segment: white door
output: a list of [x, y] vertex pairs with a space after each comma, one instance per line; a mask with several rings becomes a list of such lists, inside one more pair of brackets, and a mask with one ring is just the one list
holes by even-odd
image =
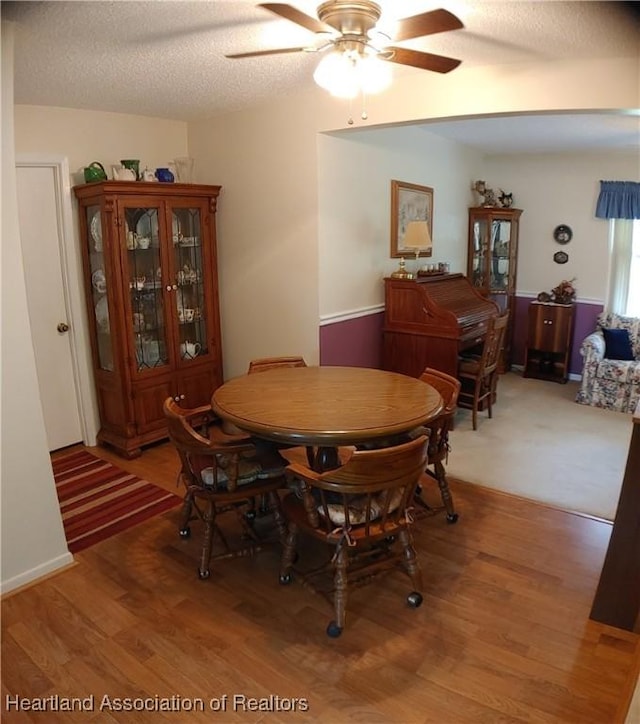
[[55, 450], [83, 440], [69, 331], [63, 327], [70, 324], [64, 288], [61, 251], [63, 247], [62, 226], [56, 195], [56, 177], [52, 167], [20, 166], [16, 168], [20, 231], [33, 345], [49, 450]]

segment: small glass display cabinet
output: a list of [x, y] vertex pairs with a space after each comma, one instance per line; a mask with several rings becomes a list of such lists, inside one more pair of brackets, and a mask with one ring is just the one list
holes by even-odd
[[188, 408], [208, 403], [214, 389], [222, 383], [215, 220], [218, 186], [113, 181], [81, 185], [73, 188], [79, 204], [79, 215], [86, 279], [86, 294], [101, 427], [98, 438], [128, 458], [141, 454], [141, 446], [166, 436], [162, 404], [169, 395]]
[[511, 353], [511, 341], [513, 333], [513, 308], [516, 285], [517, 261], [520, 209], [492, 207], [474, 207], [469, 209], [469, 228], [467, 276], [470, 282], [479, 292], [499, 305], [502, 313], [509, 312], [510, 316], [501, 366], [501, 371], [509, 370]]

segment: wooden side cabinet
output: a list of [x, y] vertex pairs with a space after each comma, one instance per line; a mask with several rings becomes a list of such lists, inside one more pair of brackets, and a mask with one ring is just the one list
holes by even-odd
[[525, 357], [524, 377], [529, 377], [566, 383], [568, 379], [574, 314], [574, 305], [569, 305], [541, 302], [534, 302], [529, 306], [527, 343]]

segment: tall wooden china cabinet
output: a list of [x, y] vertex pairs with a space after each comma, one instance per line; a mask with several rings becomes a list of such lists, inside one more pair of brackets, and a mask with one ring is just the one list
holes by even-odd
[[140, 454], [142, 445], [167, 437], [162, 403], [169, 395], [189, 409], [209, 402], [213, 390], [222, 383], [222, 368], [217, 275], [215, 213], [220, 186], [109, 181], [76, 186], [85, 276], [86, 295], [97, 398], [101, 426], [97, 439], [130, 459]]
[[481, 294], [497, 303], [502, 313], [509, 312], [509, 325], [505, 338], [504, 351], [501, 366], [502, 372], [510, 367], [517, 266], [517, 251], [518, 245], [520, 209], [492, 207], [475, 207], [469, 209], [469, 230], [467, 275], [470, 282]]

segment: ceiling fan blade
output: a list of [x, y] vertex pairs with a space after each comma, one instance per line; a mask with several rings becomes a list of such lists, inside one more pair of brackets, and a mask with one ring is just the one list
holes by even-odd
[[459, 66], [462, 61], [455, 59], [415, 50], [408, 49], [397, 47], [384, 47], [384, 54], [393, 50], [393, 56], [385, 58], [383, 53], [379, 57], [384, 60], [395, 63], [414, 67], [439, 73], [447, 73], [453, 70]]
[[279, 16], [297, 24], [315, 33], [333, 33], [334, 29], [330, 26], [313, 17], [309, 16], [297, 9], [287, 4], [281, 3], [262, 3], [257, 6], [263, 8]]
[[295, 47], [291, 48], [286, 48], [256, 51], [232, 54], [225, 55], [226, 58], [234, 59], [281, 54], [300, 52], [308, 50], [308, 48], [300, 47]]
[[436, 10], [405, 18], [398, 21], [397, 30], [393, 37], [393, 41], [400, 41], [424, 36], [457, 29], [465, 28], [463, 24], [455, 15], [444, 9], [438, 9]]

